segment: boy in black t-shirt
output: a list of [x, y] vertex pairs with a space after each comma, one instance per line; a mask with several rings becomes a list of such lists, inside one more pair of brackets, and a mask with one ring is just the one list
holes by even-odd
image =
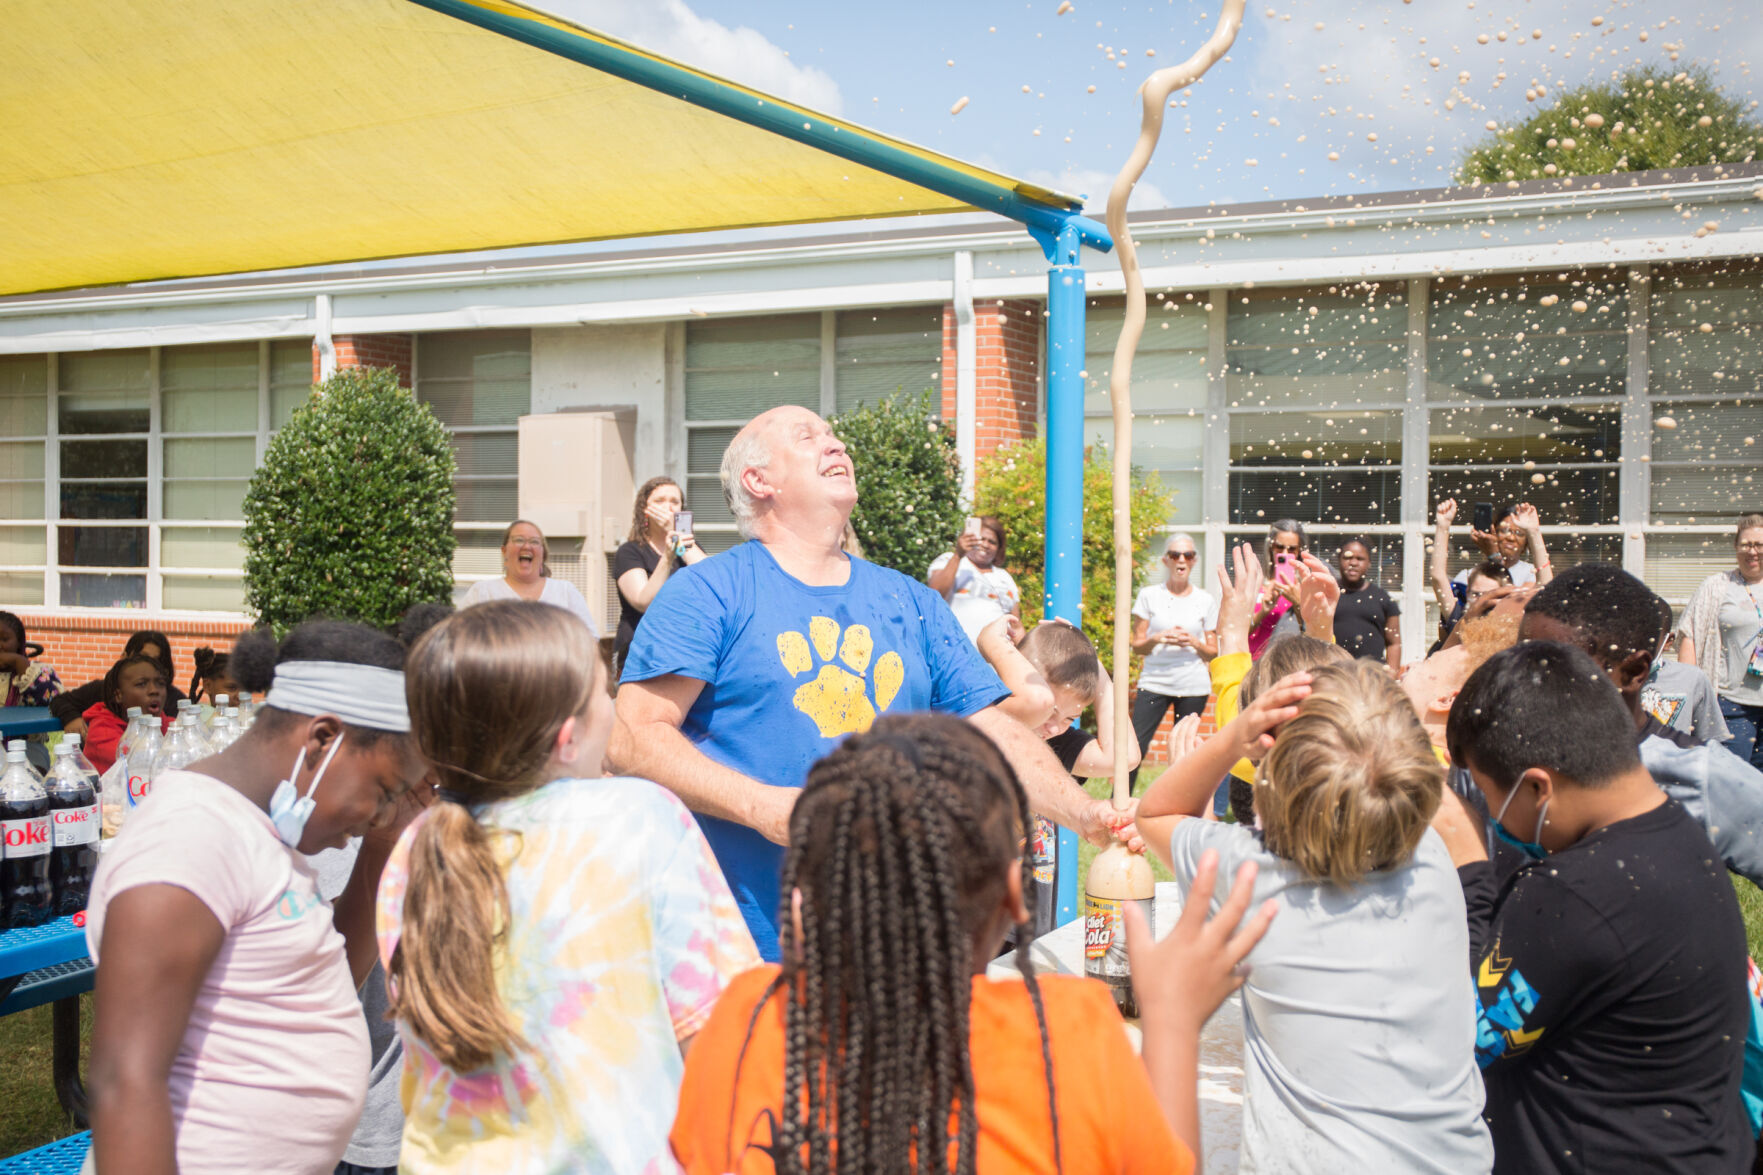
[[1496, 894], [1483, 843], [1456, 795], [1447, 791], [1437, 825], [1460, 868], [1468, 909], [1473, 969], [1480, 1002], [1477, 1046], [1498, 1173], [1742, 1172], [1750, 1170], [1754, 1147], [1740, 1099], [1742, 1052], [1749, 1010], [1744, 984], [1745, 932], [1731, 885], [1702, 827], [1657, 787], [1636, 754], [1632, 716], [1601, 668], [1579, 648], [1533, 640], [1495, 655], [1467, 680], [1452, 709], [1447, 734], [1451, 758], [1470, 772], [1494, 816], [1486, 831], [1533, 857]]
[[1385, 660], [1393, 670], [1401, 667], [1400, 607], [1386, 591], [1367, 579], [1370, 563], [1369, 549], [1365, 542], [1354, 538], [1341, 547], [1337, 561], [1341, 584], [1340, 597], [1336, 605], [1333, 626], [1335, 642], [1356, 658]]

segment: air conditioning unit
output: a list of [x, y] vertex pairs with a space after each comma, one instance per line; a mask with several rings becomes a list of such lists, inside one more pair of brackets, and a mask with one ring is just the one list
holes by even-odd
[[634, 456], [637, 408], [623, 405], [520, 417], [518, 424], [518, 515], [540, 527], [550, 541], [552, 574], [574, 583], [602, 622], [601, 633], [609, 637], [615, 629], [619, 608], [610, 570], [611, 558], [628, 534], [636, 486]]

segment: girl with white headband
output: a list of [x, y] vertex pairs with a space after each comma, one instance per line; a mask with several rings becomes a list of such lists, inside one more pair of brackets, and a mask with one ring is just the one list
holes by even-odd
[[411, 822], [386, 864], [379, 888], [379, 940], [405, 1054], [405, 1123], [399, 1169], [407, 1175], [667, 1172], [677, 1170], [668, 1146], [687, 1046], [733, 978], [759, 961], [755, 946], [696, 820], [672, 793], [645, 779], [603, 777], [601, 765], [614, 717], [593, 635], [567, 612], [543, 603], [498, 600], [462, 610], [433, 628], [410, 649], [408, 694], [413, 738], [439, 783], [438, 802]]
[[341, 1156], [361, 1113], [369, 1066], [369, 1041], [349, 960], [371, 967], [372, 945], [347, 944], [335, 926], [364, 922], [334, 915], [303, 855], [338, 846], [392, 819], [401, 798], [424, 774], [409, 740], [400, 644], [371, 628], [316, 620], [296, 627], [278, 647], [266, 632], [240, 639], [229, 664], [242, 688], [268, 691], [267, 704], [249, 731], [221, 753], [164, 776], [106, 853], [92, 887], [86, 928], [96, 976], [96, 1021], [89, 1072], [94, 1158], [99, 1171], [157, 1174], [256, 1171], [329, 1174]]

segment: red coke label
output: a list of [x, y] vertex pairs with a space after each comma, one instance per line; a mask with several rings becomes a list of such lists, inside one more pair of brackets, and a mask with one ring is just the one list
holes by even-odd
[[99, 810], [96, 804], [89, 806], [54, 810], [51, 814], [53, 846], [57, 848], [92, 843], [99, 839]]
[[0, 820], [0, 836], [3, 836], [5, 857], [11, 859], [31, 857], [49, 854], [52, 841], [50, 821], [46, 814], [38, 816], [12, 820]]

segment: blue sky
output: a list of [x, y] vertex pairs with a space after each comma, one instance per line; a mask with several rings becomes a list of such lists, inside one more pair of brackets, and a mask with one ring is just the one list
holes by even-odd
[[[1408, 0], [1252, 0], [1234, 52], [1174, 109], [1134, 207], [1164, 207], [1446, 185], [1464, 144], [1485, 133], [1485, 123], [1518, 121], [1563, 89], [1638, 63], [1706, 65], [1727, 92], [1749, 104], [1763, 99], [1763, 24], [1737, 0]], [[1138, 130], [1136, 88], [1153, 69], [1181, 61], [1203, 41], [1217, 19], [1217, 0], [1077, 0], [1060, 16], [1058, 0], [894, 0], [886, 5], [820, 0], [538, 0], [541, 6], [660, 51], [935, 148], [1100, 200]]]

